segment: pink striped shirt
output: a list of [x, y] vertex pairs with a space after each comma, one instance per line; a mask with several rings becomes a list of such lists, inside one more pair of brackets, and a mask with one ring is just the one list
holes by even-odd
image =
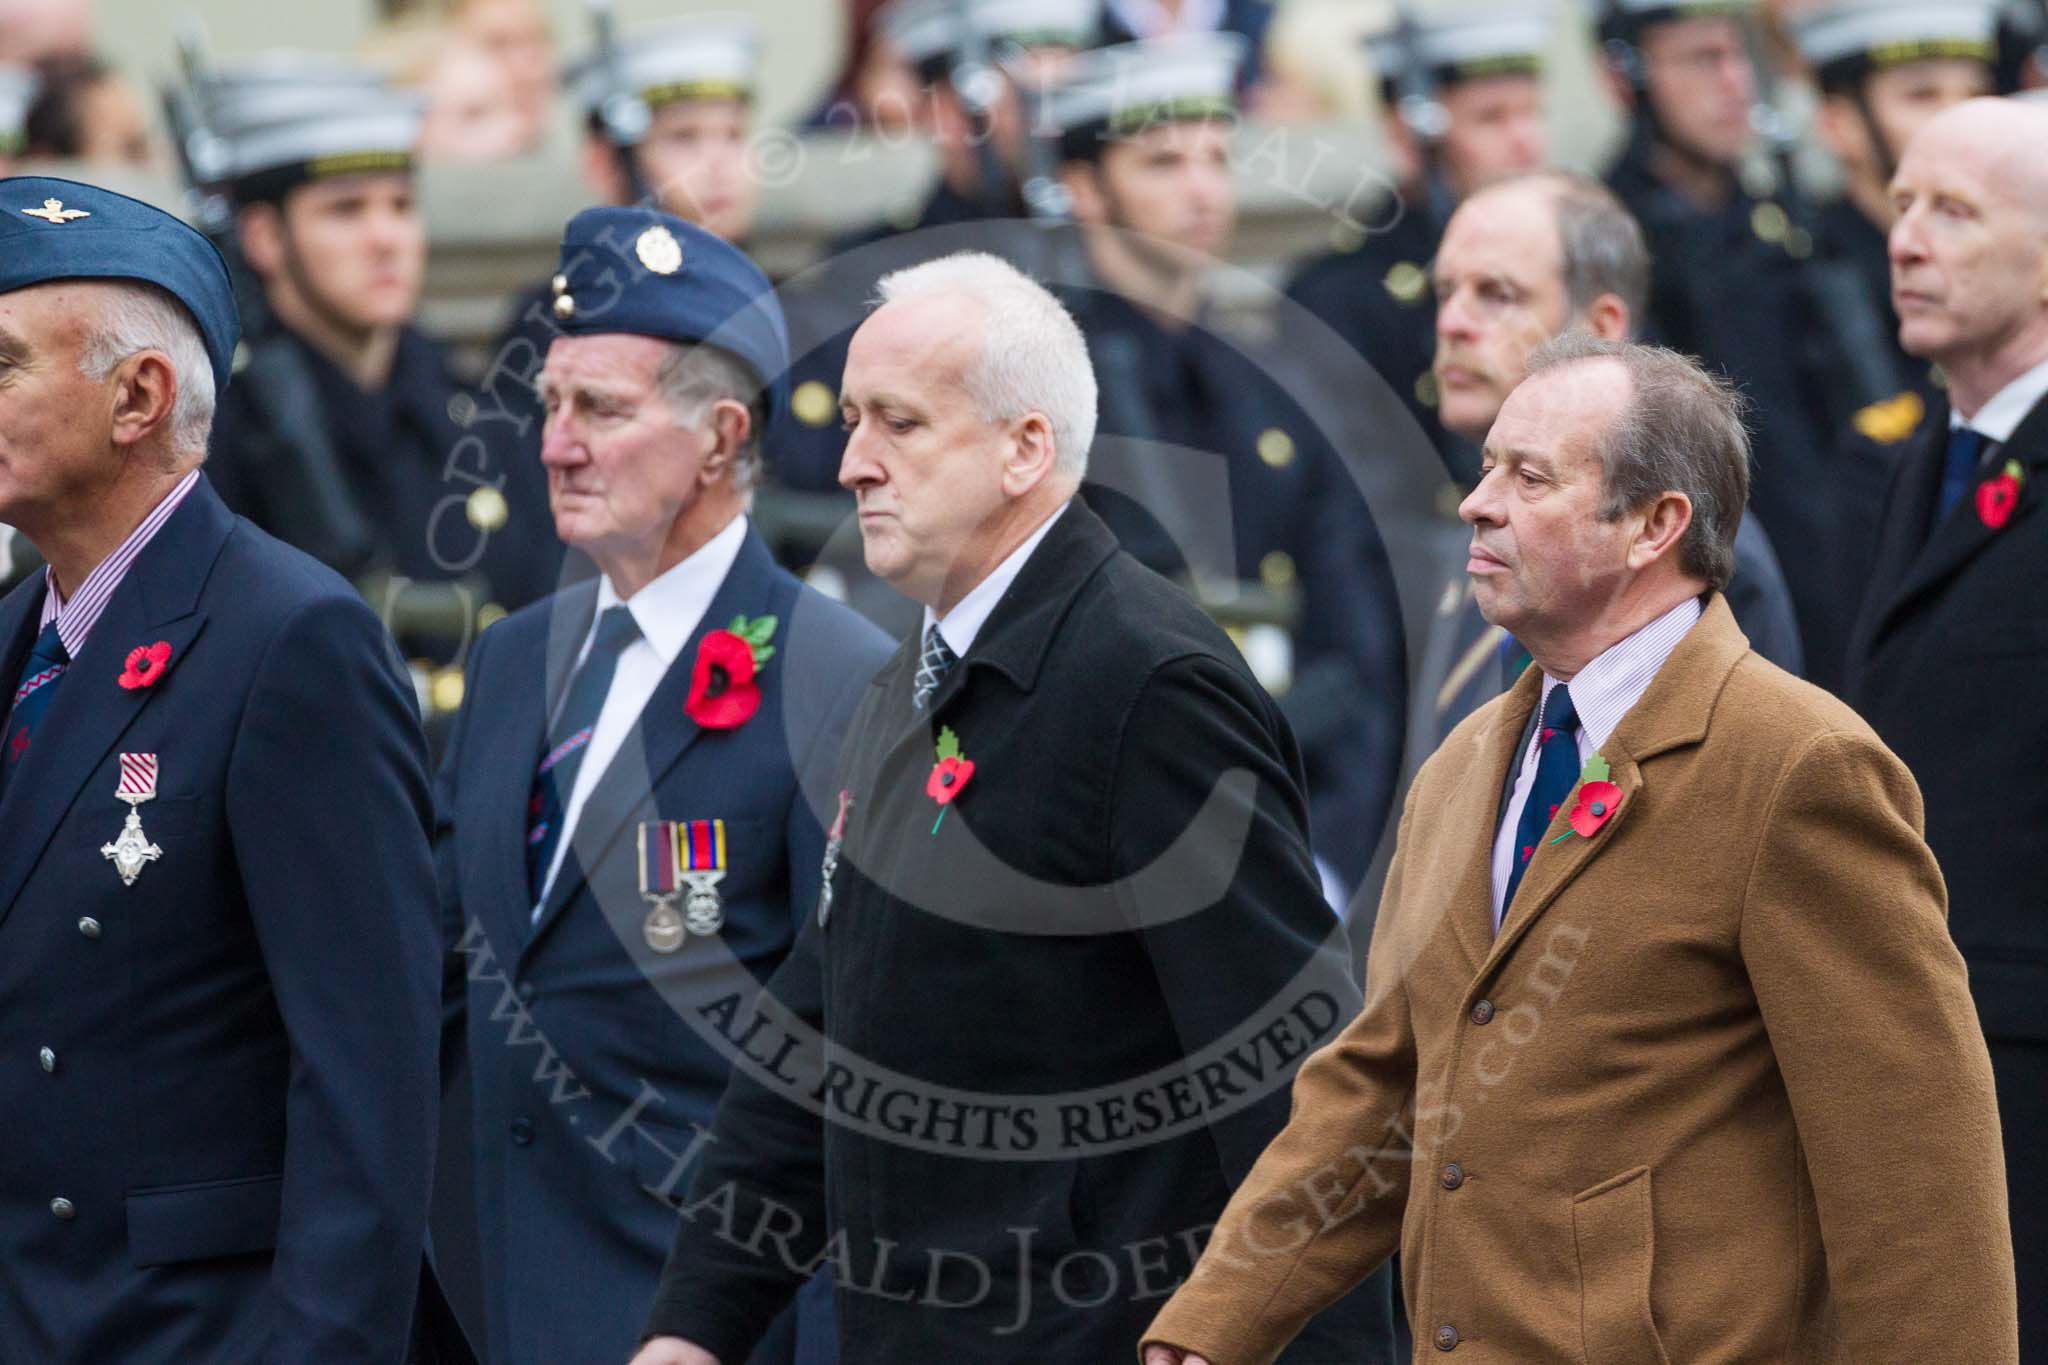
[[46, 593], [38, 630], [46, 628], [53, 619], [69, 657], [77, 659], [89, 633], [133, 563], [197, 483], [201, 471], [196, 468], [188, 473], [105, 560], [95, 567], [68, 599], [60, 598], [52, 571], [46, 568]]

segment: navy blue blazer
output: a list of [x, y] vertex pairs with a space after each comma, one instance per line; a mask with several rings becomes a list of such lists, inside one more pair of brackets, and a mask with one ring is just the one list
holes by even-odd
[[[470, 659], [466, 698], [439, 776], [437, 858], [448, 955], [446, 1065], [465, 1053], [473, 1085], [475, 1193], [490, 1362], [626, 1361], [636, 1347], [676, 1225], [682, 1168], [698, 1127], [708, 1127], [733, 1064], [714, 1032], [723, 1001], [752, 995], [787, 953], [817, 894], [832, 766], [849, 717], [892, 644], [856, 613], [800, 584], [751, 532], [705, 615], [583, 808], [538, 922], [532, 921], [525, 858], [528, 801], [550, 702], [561, 696], [595, 610], [597, 582], [589, 579], [507, 618], [480, 637]], [[654, 819], [723, 819], [727, 841], [723, 931], [664, 956], [647, 946], [637, 864], [637, 826]], [[699, 641], [737, 616], [778, 618], [774, 653], [759, 676], [760, 710], [735, 730], [703, 730], [685, 712]]]
[[[0, 1109], [10, 1120], [0, 1165], [0, 1357], [49, 1365], [400, 1361], [418, 1274], [435, 1129], [435, 952], [427, 773], [416, 703], [401, 662], [374, 614], [341, 578], [229, 513], [203, 477], [134, 563], [97, 622], [0, 800]], [[138, 807], [143, 831], [162, 853], [126, 886], [101, 848], [120, 833], [129, 808], [116, 798], [122, 752], [158, 755], [160, 795]], [[38, 575], [0, 602], [6, 677], [17, 676], [36, 632], [45, 589]], [[174, 652], [155, 685], [126, 691], [116, 683], [131, 648], [160, 641]]]

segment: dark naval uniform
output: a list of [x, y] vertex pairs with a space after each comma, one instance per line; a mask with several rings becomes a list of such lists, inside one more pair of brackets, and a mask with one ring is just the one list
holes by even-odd
[[[471, 582], [477, 597], [471, 611], [493, 602], [508, 610], [537, 599], [556, 587], [564, 555], [548, 507], [545, 473], [530, 450], [517, 460], [480, 425], [473, 433], [459, 420], [476, 411], [475, 399], [453, 377], [443, 348], [411, 327], [402, 329], [389, 384], [366, 393], [317, 350], [281, 328], [275, 343], [291, 346], [311, 383], [319, 421], [331, 439], [348, 499], [374, 533], [373, 566], [404, 579], [426, 582]], [[231, 507], [267, 529], [288, 537], [302, 509], [283, 500], [290, 487], [270, 477], [277, 464], [295, 458], [289, 429], [280, 429], [273, 417], [274, 396], [239, 385], [231, 387], [220, 405], [209, 468]]]
[[1324, 257], [1305, 265], [1287, 286], [1287, 297], [1326, 324], [1388, 384], [1441, 455], [1453, 479], [1468, 487], [1477, 482], [1479, 455], [1473, 444], [1448, 432], [1440, 423], [1434, 374], [1436, 310], [1429, 272], [1441, 237], [1441, 228], [1422, 207], [1388, 205], [1381, 212], [1391, 223], [1369, 225], [1369, 235], [1356, 248]]
[[[1185, 1274], [1225, 1199], [1285, 1117], [1288, 1069], [1360, 1006], [1343, 946], [1308, 857], [1299, 761], [1286, 723], [1225, 636], [1182, 593], [1122, 552], [1102, 522], [1079, 501], [1060, 514], [921, 714], [912, 704], [921, 651], [914, 635], [875, 678], [852, 722], [820, 904], [759, 1008], [716, 1016], [758, 1063], [737, 1073], [710, 1135], [691, 1149], [676, 1247], [648, 1326], [737, 1361], [821, 1254], [836, 1268], [842, 1357], [850, 1365], [937, 1361], [1109, 1362], [1128, 1358], [1156, 1298]], [[1311, 1326], [1293, 1359], [1372, 1363], [1390, 1358], [1387, 1281], [1382, 1276]], [[949, 805], [938, 804], [948, 739], [972, 769]]]
[[1363, 495], [1344, 464], [1260, 358], [1241, 350], [1201, 324], [1171, 333], [1120, 296], [1101, 287], [1064, 293], [1089, 343], [1102, 390], [1101, 415], [1086, 497], [1138, 559], [1168, 576], [1227, 577], [1295, 595], [1300, 609], [1292, 630], [1291, 685], [1275, 682], [1305, 754], [1315, 852], [1337, 869], [1348, 888], [1360, 885], [1391, 807], [1400, 767], [1407, 670], [1400, 607], [1385, 549]]

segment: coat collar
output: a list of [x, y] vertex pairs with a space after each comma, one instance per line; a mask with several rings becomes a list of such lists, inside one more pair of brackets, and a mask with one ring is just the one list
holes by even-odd
[[985, 670], [999, 673], [1023, 693], [1033, 690], [1055, 635], [1082, 589], [1119, 549], [1114, 533], [1077, 496], [1035, 549], [976, 636], [973, 646], [942, 682], [925, 713], [914, 712], [909, 705], [910, 686], [921, 650], [915, 635], [903, 643], [870, 684], [884, 694], [883, 704], [902, 717], [903, 729], [893, 737], [891, 750], [915, 733], [924, 733], [953, 699], [960, 694], [973, 674]]
[[[523, 950], [529, 953], [587, 883], [586, 869], [597, 865], [666, 775], [706, 732], [689, 715], [686, 708], [698, 651], [705, 636], [741, 615], [752, 617], [773, 614], [779, 571], [763, 539], [750, 527], [738, 556], [691, 636], [656, 688], [628, 736], [592, 790], [568, 836], [571, 842]], [[587, 628], [595, 600], [595, 585], [566, 610]], [[518, 809], [524, 812], [533, 774], [529, 763], [526, 786], [518, 790]], [[581, 631], [569, 636], [568, 657], [571, 665], [583, 639]], [[791, 653], [779, 637], [777, 654], [768, 667], [786, 663]], [[558, 668], [567, 676], [551, 643], [549, 669], [551, 683]], [[781, 686], [779, 676], [764, 679], [764, 691]], [[748, 725], [767, 723], [759, 714]]]
[[1954, 576], [1998, 537], [2016, 532], [2014, 523], [2036, 514], [2048, 492], [2048, 420], [2048, 398], [2031, 410], [1996, 457], [2000, 467], [2008, 460], [2018, 461], [2028, 472], [2027, 484], [2007, 526], [1993, 530], [1974, 513], [1974, 482], [1962, 503], [1922, 540], [1922, 530], [1932, 517], [1939, 485], [1940, 466], [1949, 434], [1948, 406], [1945, 401], [1931, 406], [1921, 440], [1900, 475], [1893, 543], [1916, 547], [1904, 557], [1903, 572], [1887, 595], [1879, 598], [1881, 609], [1873, 634], [1880, 636], [1900, 613]]
[[[235, 521], [203, 476], [132, 564], [58, 688], [41, 728], [41, 736], [9, 780], [0, 805], [0, 919], [4, 919], [50, 839], [95, 770], [136, 717], [157, 696], [180, 685], [181, 670], [191, 667], [185, 655], [207, 620], [197, 603]], [[172, 646], [172, 664], [157, 686], [127, 690], [115, 684], [129, 649], [161, 640]], [[41, 609], [45, 588], [40, 575], [17, 587], [0, 610], [0, 638], [10, 638]], [[120, 826], [112, 791], [106, 792], [110, 837]], [[174, 766], [164, 771], [164, 783], [175, 789], [181, 781]]]
[[1660, 755], [1704, 741], [1722, 691], [1736, 665], [1750, 649], [1722, 594], [1711, 597], [1700, 619], [1672, 651], [1639, 701], [1625, 714], [1599, 751], [1611, 767], [1611, 779], [1624, 793], [1618, 808], [1595, 837], [1549, 842], [1564, 826], [1562, 811], [1530, 863], [1498, 935], [1491, 932], [1491, 865], [1499, 795], [1541, 691], [1542, 671], [1531, 667], [1488, 711], [1487, 720], [1474, 739], [1473, 762], [1445, 808], [1458, 814], [1448, 828], [1484, 831], [1469, 850], [1452, 908], [1455, 931], [1479, 970], [1475, 981], [1482, 983], [1577, 876], [1609, 847], [1641, 798], [1644, 787], [1643, 765]]

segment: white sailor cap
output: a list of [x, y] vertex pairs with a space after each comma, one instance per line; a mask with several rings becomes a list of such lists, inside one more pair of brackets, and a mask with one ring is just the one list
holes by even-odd
[[1803, 56], [1824, 78], [1855, 75], [1864, 70], [1943, 58], [1963, 58], [1991, 64], [1997, 57], [1998, 0], [1840, 0], [1793, 16], [1793, 35]]
[[204, 114], [222, 160], [217, 173], [233, 183], [236, 197], [245, 201], [281, 199], [287, 191], [307, 181], [337, 175], [410, 170], [425, 108], [421, 96], [393, 89], [378, 72], [315, 54], [271, 53], [220, 73], [205, 93]]
[[1062, 155], [1070, 159], [1087, 159], [1106, 142], [1164, 122], [1233, 116], [1237, 111], [1236, 78], [1249, 46], [1244, 38], [1232, 33], [1210, 32], [1175, 35], [1097, 49], [1079, 55], [1047, 91], [1042, 117], [1060, 134]]
[[1557, 10], [1554, 3], [1527, 3], [1490, 10], [1432, 17], [1414, 16], [1410, 22], [1369, 34], [1365, 40], [1376, 71], [1384, 82], [1396, 82], [1415, 61], [1439, 84], [1503, 75], [1539, 75], [1556, 28]]
[[[620, 35], [618, 63], [625, 90], [652, 108], [677, 101], [697, 99], [751, 100], [757, 87], [762, 45], [760, 26], [743, 15], [719, 14], [672, 18], [631, 26]], [[585, 113], [595, 115], [614, 92], [612, 75], [600, 54], [592, 52], [570, 68], [566, 84]]]
[[890, 0], [877, 14], [879, 30], [898, 53], [930, 80], [941, 76], [969, 37], [991, 46], [1089, 48], [1100, 40], [1100, 0]]

